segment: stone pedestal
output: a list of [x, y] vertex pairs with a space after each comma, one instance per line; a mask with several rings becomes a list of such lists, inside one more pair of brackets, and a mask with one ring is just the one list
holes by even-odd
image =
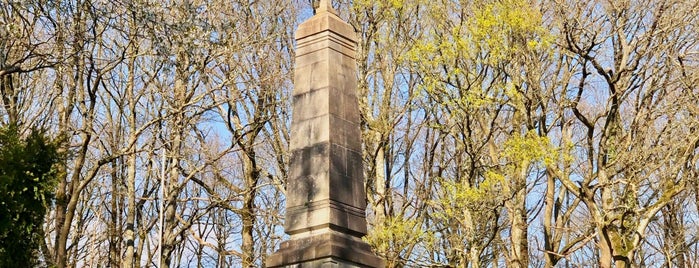
[[356, 72], [355, 50], [357, 42], [353, 28], [340, 19], [327, 1], [322, 1], [316, 15], [299, 26], [296, 35], [297, 42], [290, 149], [292, 154], [287, 192], [287, 206], [285, 230], [290, 236], [290, 240], [282, 243], [279, 251], [267, 258], [267, 267], [384, 267], [383, 261], [372, 253], [369, 245], [360, 239], [367, 231], [365, 212], [366, 206], [362, 163], [360, 121], [356, 92]]

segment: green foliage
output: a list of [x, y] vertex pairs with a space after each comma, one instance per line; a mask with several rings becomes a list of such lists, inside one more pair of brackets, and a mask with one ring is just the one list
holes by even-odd
[[16, 126], [7, 126], [0, 129], [0, 267], [30, 267], [36, 264], [36, 253], [43, 237], [39, 236], [44, 217], [53, 197], [52, 193], [55, 187], [54, 165], [60, 158], [57, 152], [57, 146], [46, 139], [41, 131], [32, 131], [28, 137], [22, 139]]
[[[540, 161], [547, 165], [552, 165], [557, 161], [559, 153], [557, 149], [550, 142], [548, 138], [537, 135], [535, 131], [530, 131], [524, 135], [516, 135], [507, 140], [504, 147], [505, 149], [504, 154], [511, 161], [517, 165]], [[526, 168], [525, 166], [521, 166], [522, 168]]]
[[489, 51], [493, 62], [507, 61], [515, 54], [525, 51], [540, 50], [545, 49], [551, 44], [553, 39], [548, 30], [542, 24], [542, 16], [539, 11], [532, 6], [529, 2], [520, 0], [506, 0], [504, 1], [483, 1], [483, 6], [475, 12], [475, 15], [471, 21], [474, 39], [477, 40], [479, 50]]
[[400, 265], [401, 259], [407, 259], [411, 256], [404, 256], [406, 250], [410, 247], [417, 244], [422, 244], [426, 247], [430, 247], [434, 239], [434, 234], [421, 226], [421, 221], [414, 219], [406, 219], [398, 217], [389, 217], [381, 224], [377, 226], [366, 236], [363, 239], [373, 247], [379, 255], [386, 259], [389, 263], [388, 267]]
[[492, 172], [486, 172], [480, 181], [468, 183], [464, 181], [459, 182], [445, 179], [440, 180], [443, 191], [441, 198], [437, 200], [438, 206], [442, 208], [440, 212], [435, 213], [434, 216], [445, 221], [456, 220], [461, 227], [468, 238], [467, 240], [473, 240], [480, 236], [480, 232], [489, 228], [486, 223], [492, 217], [491, 213], [495, 207], [502, 203], [502, 187], [505, 182], [505, 178], [499, 174]]
[[[501, 175], [493, 172], [486, 172], [483, 180], [476, 185], [472, 185], [461, 182], [456, 182], [445, 180], [442, 183], [445, 190], [445, 200], [441, 200], [446, 205], [445, 218], [460, 212], [456, 211], [452, 211], [452, 209], [463, 210], [464, 208], [475, 211], [480, 210], [486, 210], [500, 202], [492, 197], [500, 195], [501, 185], [506, 179]], [[483, 207], [484, 204], [490, 204], [489, 206]]]
[[450, 252], [448, 258], [452, 260], [451, 264], [456, 266], [474, 261], [474, 256], [481, 258], [482, 250], [488, 243], [493, 232], [500, 228], [498, 220], [498, 209], [504, 201], [503, 187], [506, 183], [505, 178], [497, 173], [486, 171], [481, 178], [470, 182], [464, 178], [458, 180], [439, 178], [441, 192], [439, 198], [433, 201], [433, 207], [438, 209], [430, 215], [437, 221], [446, 224], [448, 229], [440, 231], [440, 235], [451, 248], [458, 249]]
[[[409, 55], [410, 60], [424, 64], [426, 59], [442, 63], [454, 63], [461, 58], [476, 60], [476, 64], [494, 64], [511, 61], [515, 54], [525, 54], [532, 51], [548, 50], [553, 42], [554, 36], [543, 24], [543, 15], [530, 2], [519, 0], [493, 1], [482, 0], [467, 6], [439, 7], [432, 7], [436, 16], [434, 19], [442, 22], [433, 24], [437, 28], [433, 30], [434, 38], [419, 39]], [[461, 9], [467, 16], [456, 19], [451, 23], [444, 23], [444, 13], [445, 9]], [[452, 74], [459, 74], [464, 71], [456, 67]]]
[[[425, 19], [433, 20], [429, 34], [415, 42], [405, 58], [421, 76], [421, 86], [425, 94], [440, 106], [447, 107], [449, 118], [458, 122], [467, 116], [510, 100], [515, 107], [521, 108], [524, 104], [517, 100], [523, 97], [513, 89], [515, 85], [505, 79], [491, 79], [489, 72], [503, 69], [503, 66], [512, 66], [514, 61], [522, 64], [539, 52], [550, 51], [555, 35], [544, 26], [542, 14], [531, 2], [520, 0], [511, 0], [501, 1], [481, 0], [467, 3], [458, 3], [450, 2], [429, 6], [433, 17]], [[449, 10], [461, 10], [461, 16], [444, 16]], [[513, 71], [510, 75], [518, 73], [518, 69]]]

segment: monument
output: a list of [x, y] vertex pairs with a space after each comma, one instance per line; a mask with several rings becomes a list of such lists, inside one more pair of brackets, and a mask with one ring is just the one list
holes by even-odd
[[282, 243], [279, 250], [267, 259], [266, 267], [384, 267], [383, 261], [372, 253], [369, 245], [360, 239], [367, 231], [365, 213], [366, 205], [363, 174], [360, 121], [356, 92], [356, 71], [355, 50], [357, 42], [353, 28], [338, 17], [329, 0], [321, 0], [313, 17], [300, 25], [295, 34], [297, 44], [294, 83], [290, 149], [292, 153], [287, 188], [287, 203], [285, 232], [290, 235], [290, 240]]

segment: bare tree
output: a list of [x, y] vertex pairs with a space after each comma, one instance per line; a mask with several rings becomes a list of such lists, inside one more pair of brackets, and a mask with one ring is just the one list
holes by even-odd
[[[570, 109], [577, 119], [572, 126], [584, 132], [572, 136], [579, 149], [575, 178], [564, 174], [556, 174], [566, 188], [584, 203], [593, 221], [597, 234], [596, 242], [599, 250], [601, 267], [627, 267], [638, 263], [637, 255], [645, 238], [646, 229], [660, 211], [685, 189], [689, 182], [691, 170], [696, 167], [697, 135], [691, 130], [696, 128], [697, 119], [691, 115], [697, 102], [694, 96], [698, 85], [683, 83], [678, 61], [697, 47], [696, 31], [691, 30], [697, 19], [697, 6], [689, 3], [668, 1], [635, 2], [626, 1], [603, 4], [573, 3], [558, 3], [562, 34], [560, 45], [574, 55], [579, 73], [573, 79], [575, 88], [569, 90]], [[576, 13], [583, 17], [570, 17]]]

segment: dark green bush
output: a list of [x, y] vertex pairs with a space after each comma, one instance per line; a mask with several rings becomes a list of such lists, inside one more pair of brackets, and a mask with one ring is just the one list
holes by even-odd
[[33, 130], [28, 136], [22, 138], [16, 126], [2, 126], [0, 130], [0, 267], [33, 267], [39, 263], [38, 254], [42, 237], [41, 230], [45, 215], [53, 199], [53, 194], [56, 183], [53, 169], [59, 158], [56, 144], [47, 139], [42, 131]]

